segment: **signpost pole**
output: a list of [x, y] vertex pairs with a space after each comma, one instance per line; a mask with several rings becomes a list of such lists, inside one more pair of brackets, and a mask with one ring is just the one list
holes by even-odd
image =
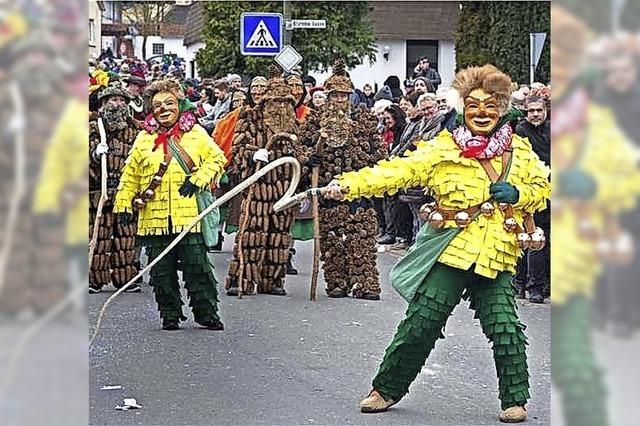
[[[283, 0], [283, 23], [291, 19], [291, 7], [290, 0]], [[283, 30], [283, 40], [284, 38], [283, 45], [291, 45], [292, 32], [285, 27]]]
[[530, 84], [534, 83], [535, 75], [536, 62], [535, 55], [535, 35], [534, 33], [530, 33]]

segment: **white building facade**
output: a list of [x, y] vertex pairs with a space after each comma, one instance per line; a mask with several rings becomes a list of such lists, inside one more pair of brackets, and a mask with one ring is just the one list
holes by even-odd
[[[184, 37], [179, 37], [148, 36], [146, 43], [146, 59], [154, 56], [168, 54], [175, 54], [182, 58], [186, 58], [187, 54], [187, 49], [184, 45]], [[142, 36], [137, 36], [133, 38], [134, 55], [139, 58], [143, 58], [142, 51], [143, 51], [142, 47], [144, 39]]]
[[[355, 87], [361, 89], [367, 83], [374, 87], [381, 88], [384, 82], [389, 76], [394, 75], [400, 79], [401, 83], [407, 78], [411, 78], [411, 70], [407, 70], [407, 63], [415, 62], [408, 56], [407, 40], [382, 39], [376, 42], [377, 51], [376, 60], [372, 65], [367, 59], [362, 64], [348, 70], [351, 79]], [[449, 86], [454, 78], [456, 68], [455, 53], [455, 40], [437, 40], [437, 69], [441, 77], [441, 86]], [[309, 75], [313, 76], [320, 87], [331, 74], [331, 69], [327, 72], [310, 72]]]
[[[450, 86], [456, 71], [455, 48], [455, 34], [457, 29], [460, 6], [458, 2], [370, 1], [371, 9], [370, 16], [376, 36], [376, 61], [371, 64], [366, 58], [364, 63], [348, 70], [355, 87], [360, 88], [367, 83], [379, 89], [388, 77], [394, 75], [398, 77], [402, 83], [406, 79], [412, 77], [412, 72], [420, 57], [427, 56], [432, 65], [440, 74], [443, 86]], [[331, 72], [324, 73], [310, 73], [317, 81], [320, 86]]]

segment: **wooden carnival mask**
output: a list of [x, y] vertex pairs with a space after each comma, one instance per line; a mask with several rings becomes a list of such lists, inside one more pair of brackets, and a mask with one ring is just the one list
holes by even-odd
[[499, 104], [497, 99], [492, 95], [486, 92], [482, 89], [473, 89], [464, 100], [464, 120], [467, 127], [473, 134], [487, 136], [491, 133], [498, 123], [500, 117]]
[[154, 95], [151, 103], [153, 115], [160, 125], [165, 128], [170, 128], [175, 124], [179, 117], [179, 101], [175, 94], [168, 91], [163, 91]]

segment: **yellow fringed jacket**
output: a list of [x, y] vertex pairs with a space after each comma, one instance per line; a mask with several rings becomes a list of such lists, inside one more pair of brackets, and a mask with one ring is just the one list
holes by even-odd
[[588, 221], [597, 232], [604, 232], [608, 221], [613, 221], [621, 212], [632, 209], [640, 192], [640, 174], [638, 168], [639, 152], [627, 139], [618, 127], [611, 111], [600, 106], [592, 104], [588, 108], [586, 129], [584, 133], [585, 139], [580, 142], [581, 133], [577, 132], [560, 137], [553, 141], [554, 147], [552, 153], [556, 165], [553, 170], [553, 175], [559, 174], [570, 166], [563, 163], [562, 158], [574, 158], [578, 160], [574, 167], [584, 171], [595, 179], [597, 186], [597, 192], [594, 198], [585, 204], [586, 210], [581, 212], [574, 209], [569, 200], [554, 196], [551, 219], [553, 232], [551, 238], [554, 254], [551, 258], [551, 299], [553, 304], [563, 304], [573, 295], [592, 297], [596, 281], [602, 270], [602, 261], [597, 251], [597, 242], [590, 240], [581, 234], [579, 225], [582, 220]]
[[[154, 197], [139, 211], [138, 226], [138, 235], [165, 235], [169, 233], [169, 216], [171, 216], [172, 232], [179, 233], [198, 215], [196, 197], [182, 197], [178, 191], [187, 176], [177, 161], [172, 159], [160, 185], [156, 188]], [[136, 138], [125, 163], [115, 199], [114, 212], [132, 212], [132, 200], [140, 192], [146, 189], [165, 158], [161, 145], [152, 152], [157, 134], [151, 134], [143, 129]], [[180, 144], [191, 158], [198, 169], [189, 179], [195, 185], [202, 189], [206, 188], [213, 180], [218, 180], [223, 173], [226, 160], [223, 152], [200, 125], [196, 124], [190, 131], [183, 134]], [[200, 233], [200, 223], [191, 231]]]
[[[346, 197], [350, 200], [361, 197], [382, 196], [386, 193], [392, 195], [400, 189], [418, 186], [429, 188], [442, 209], [463, 209], [480, 204], [490, 198], [489, 189], [491, 182], [485, 171], [477, 160], [461, 157], [461, 151], [448, 131], [444, 130], [431, 140], [420, 142], [417, 149], [406, 156], [380, 161], [377, 165], [341, 175], [337, 178], [338, 182], [349, 190]], [[481, 215], [457, 235], [439, 258], [439, 262], [465, 271], [475, 264], [474, 273], [494, 279], [499, 271], [515, 272], [515, 265], [520, 252], [513, 233], [508, 233], [503, 227], [504, 217], [497, 207], [495, 213], [488, 218]], [[534, 153], [528, 140], [514, 134], [512, 142], [513, 149], [512, 164], [506, 181], [516, 186], [520, 194], [518, 203], [514, 205], [514, 217], [522, 224], [522, 212], [533, 212], [543, 210], [550, 195], [550, 190], [548, 178], [550, 170]], [[498, 156], [490, 161], [499, 174], [502, 170], [502, 159]], [[451, 220], [445, 227], [456, 226]]]
[[42, 166], [35, 191], [33, 202], [33, 211], [37, 214], [46, 214], [63, 215], [65, 219], [65, 241], [67, 245], [86, 245], [88, 237], [87, 226], [89, 222], [89, 200], [87, 196], [87, 148], [88, 120], [86, 106], [77, 99], [73, 97], [67, 104], [56, 126], [45, 152]]

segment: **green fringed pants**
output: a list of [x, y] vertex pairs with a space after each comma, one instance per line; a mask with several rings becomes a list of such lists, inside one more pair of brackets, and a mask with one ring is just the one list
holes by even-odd
[[406, 312], [406, 317], [399, 325], [394, 337], [386, 352], [377, 374], [373, 381], [373, 387], [378, 390], [384, 398], [397, 400], [407, 394], [410, 385], [417, 376], [434, 346], [437, 339], [444, 338], [442, 331], [448, 318], [462, 297], [470, 298], [471, 308], [475, 310], [475, 318], [480, 320], [483, 332], [493, 344], [493, 350], [499, 385], [499, 396], [503, 409], [517, 405], [524, 405], [530, 396], [525, 348], [526, 338], [523, 331], [525, 327], [519, 320], [516, 311], [515, 293], [511, 285], [511, 273], [501, 272], [494, 280], [466, 271], [436, 263], [418, 289]]
[[552, 378], [553, 382], [562, 395], [562, 403], [565, 425], [570, 426], [576, 425], [585, 426], [595, 425], [602, 426], [607, 425], [606, 391], [602, 375], [602, 371], [597, 362], [593, 349], [593, 344], [591, 332], [590, 301], [582, 296], [575, 296], [562, 305], [552, 307], [552, 317], [553, 325], [551, 332]]
[[[181, 297], [177, 271], [182, 270], [186, 289], [190, 300], [189, 305], [193, 311], [195, 322], [202, 324], [212, 319], [219, 319], [217, 305], [218, 301], [217, 282], [213, 274], [213, 268], [207, 256], [207, 248], [201, 234], [192, 233], [188, 235], [173, 249], [151, 269], [151, 275], [150, 284], [153, 288], [161, 318], [171, 320], [186, 320], [182, 311], [183, 303]], [[163, 235], [161, 236], [146, 236], [140, 239], [140, 243], [146, 246], [150, 262], [162, 252], [177, 235]]]

